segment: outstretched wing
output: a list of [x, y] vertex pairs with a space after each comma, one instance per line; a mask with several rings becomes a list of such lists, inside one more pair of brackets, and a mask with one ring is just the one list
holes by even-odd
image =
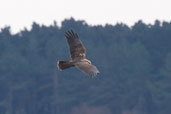
[[79, 39], [78, 35], [71, 30], [69, 32], [68, 30], [65, 34], [70, 50], [70, 53], [72, 60], [79, 60], [87, 58], [86, 57], [85, 53], [86, 55], [86, 50], [82, 43]]
[[76, 67], [84, 73], [89, 76], [94, 77], [99, 73], [100, 73], [98, 69], [97, 70], [96, 66], [93, 65], [86, 62], [81, 62], [77, 64], [76, 63]]

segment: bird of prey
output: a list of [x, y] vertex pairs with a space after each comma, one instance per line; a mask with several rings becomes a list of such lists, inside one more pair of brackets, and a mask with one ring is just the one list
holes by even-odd
[[68, 30], [70, 31], [65, 32], [65, 36], [67, 40], [68, 45], [69, 45], [71, 60], [69, 61], [59, 61], [57, 62], [57, 66], [59, 70], [64, 70], [71, 67], [75, 67], [82, 71], [85, 74], [91, 77], [95, 77], [98, 73], [100, 73], [98, 69], [97, 70], [96, 66], [92, 65], [90, 60], [86, 59], [86, 50], [84, 46], [80, 40], [76, 32], [75, 34], [72, 30]]

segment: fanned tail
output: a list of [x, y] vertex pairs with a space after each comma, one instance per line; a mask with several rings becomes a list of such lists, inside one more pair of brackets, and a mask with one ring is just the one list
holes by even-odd
[[68, 68], [75, 66], [74, 65], [72, 62], [68, 61], [58, 61], [57, 66], [59, 70], [64, 70]]

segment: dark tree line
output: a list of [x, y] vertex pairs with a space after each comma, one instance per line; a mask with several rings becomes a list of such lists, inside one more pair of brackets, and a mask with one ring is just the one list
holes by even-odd
[[[62, 26], [58, 27], [55, 21], [53, 25], [48, 26], [40, 25], [34, 22], [31, 30], [25, 29], [16, 34], [11, 34], [10, 27], [2, 28], [0, 34], [0, 114], [170, 114], [171, 110], [171, 101], [170, 103], [171, 95], [171, 44], [171, 22], [161, 22], [156, 20], [153, 25], [148, 25], [139, 20], [134, 26], [130, 27], [122, 23], [119, 23], [115, 25], [95, 26], [90, 26], [84, 21], [76, 21], [72, 18], [62, 22]], [[76, 69], [74, 68], [69, 69], [64, 72], [61, 72], [57, 69], [56, 64], [57, 60], [69, 59], [69, 53], [67, 44], [64, 35], [64, 31], [71, 29], [78, 33], [87, 50], [87, 58], [91, 60], [93, 64], [95, 64], [101, 72], [99, 76], [95, 78], [89, 78]]]

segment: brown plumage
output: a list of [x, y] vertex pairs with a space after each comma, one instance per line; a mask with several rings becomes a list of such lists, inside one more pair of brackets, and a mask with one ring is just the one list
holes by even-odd
[[96, 76], [99, 72], [97, 68], [93, 65], [91, 63], [87, 58], [86, 60], [86, 50], [79, 38], [78, 35], [71, 30], [65, 33], [65, 36], [67, 40], [68, 45], [69, 45], [71, 60], [69, 61], [58, 61], [57, 65], [60, 70], [64, 70], [66, 69], [74, 66], [80, 70], [84, 73], [89, 76]]
[[74, 66], [75, 65], [71, 63], [73, 62], [67, 61], [58, 61], [58, 68], [61, 70], [63, 70]]

